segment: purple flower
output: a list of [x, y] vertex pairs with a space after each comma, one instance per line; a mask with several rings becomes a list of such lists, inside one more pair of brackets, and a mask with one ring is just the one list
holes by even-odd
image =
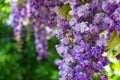
[[89, 80], [87, 79], [87, 75], [88, 74], [81, 72], [77, 74], [77, 77], [74, 77], [76, 78], [72, 80]]
[[86, 4], [81, 6], [77, 8], [77, 13], [78, 17], [87, 16], [90, 14], [90, 10], [88, 9], [90, 9], [90, 5], [86, 3]]
[[107, 57], [102, 57], [100, 60], [104, 67], [105, 66], [109, 63], [109, 61]]
[[84, 47], [82, 47], [77, 45], [75, 46], [74, 47], [74, 52], [79, 53], [79, 52], [83, 52], [84, 51]]
[[92, 69], [92, 64], [90, 60], [85, 60], [80, 63], [83, 68], [87, 68], [86, 67], [90, 69]]
[[86, 22], [82, 22], [80, 23], [75, 25], [73, 28], [76, 32], [80, 32], [83, 33], [89, 30], [89, 27], [88, 27]]
[[118, 34], [120, 37], [120, 24], [118, 25], [115, 26], [115, 27]]
[[100, 78], [100, 80], [108, 80], [107, 76], [105, 75], [101, 75]]
[[96, 46], [92, 48], [91, 55], [96, 57], [97, 59], [98, 57], [100, 56], [98, 55], [103, 53], [103, 51], [100, 47]]
[[5, 38], [6, 42], [10, 42], [11, 38], [9, 37], [7, 37]]
[[96, 13], [93, 21], [93, 24], [101, 24], [104, 18], [105, 14], [106, 13], [97, 13], [97, 15]]
[[120, 60], [120, 53], [116, 55], [117, 60]]
[[113, 14], [115, 20], [120, 22], [120, 7], [116, 9]]
[[102, 64], [100, 63], [94, 63], [94, 71], [97, 72], [101, 73], [106, 69], [104, 69]]
[[66, 45], [68, 45], [70, 43], [69, 38], [64, 38], [62, 39], [61, 40], [61, 44]]

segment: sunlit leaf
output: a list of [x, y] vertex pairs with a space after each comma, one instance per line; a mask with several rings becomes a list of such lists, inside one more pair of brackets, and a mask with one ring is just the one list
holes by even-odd
[[117, 34], [118, 33], [114, 30], [111, 35], [110, 39], [108, 43], [107, 49], [109, 49], [111, 44], [111, 43], [116, 36]]
[[107, 50], [108, 48], [108, 53], [107, 54], [109, 58], [111, 54], [112, 57], [112, 54], [110, 53], [114, 53], [111, 51], [116, 50], [117, 50], [117, 53], [120, 52], [118, 49], [118, 48], [120, 44], [120, 36], [118, 36], [116, 31], [114, 30], [112, 33], [110, 40], [108, 44]]
[[69, 13], [67, 16], [67, 20], [70, 20], [72, 17]]
[[117, 35], [112, 41], [110, 47], [110, 51], [111, 51], [117, 46], [118, 46], [119, 43], [120, 45], [120, 36]]
[[11, 1], [9, 0], [5, 0], [5, 3], [9, 3]]
[[120, 53], [120, 45], [119, 45], [117, 50], [116, 51], [117, 54]]
[[59, 15], [63, 15], [63, 14], [67, 15], [69, 12], [71, 8], [70, 8], [69, 4], [65, 4], [67, 5], [62, 6], [59, 12]]

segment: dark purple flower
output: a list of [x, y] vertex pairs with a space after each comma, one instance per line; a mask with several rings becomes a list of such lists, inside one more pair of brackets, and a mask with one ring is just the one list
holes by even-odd
[[93, 67], [94, 65], [94, 71], [96, 72], [103, 73], [104, 69], [105, 70], [102, 64], [100, 63], [94, 63]]
[[120, 60], [120, 53], [116, 55], [117, 60]]
[[100, 60], [104, 67], [105, 66], [109, 63], [109, 61], [107, 57], [102, 57]]

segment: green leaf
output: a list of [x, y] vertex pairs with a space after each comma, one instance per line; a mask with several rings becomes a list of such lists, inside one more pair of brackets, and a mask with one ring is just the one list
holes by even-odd
[[67, 5], [62, 6], [59, 12], [59, 15], [63, 15], [63, 14], [67, 15], [69, 12], [71, 8], [70, 8], [69, 4], [65, 4]]
[[117, 55], [118, 54], [120, 53], [120, 45], [119, 45], [116, 51]]
[[70, 20], [72, 17], [70, 14], [67, 14], [67, 20]]
[[[108, 56], [110, 56], [110, 54], [112, 53], [112, 50], [116, 50], [116, 47], [118, 47], [120, 45], [120, 36], [116, 35], [111, 42], [110, 46], [109, 46]], [[117, 50], [119, 50], [117, 49]], [[118, 51], [117, 52], [118, 52]]]
[[107, 32], [107, 30], [104, 31], [100, 34], [106, 36]]
[[119, 43], [120, 45], [120, 36], [117, 35], [112, 41], [110, 46], [110, 50], [111, 50], [117, 46]]
[[114, 30], [111, 35], [110, 39], [108, 43], [107, 49], [109, 49], [112, 42], [115, 37], [116, 37], [117, 33], [115, 30]]

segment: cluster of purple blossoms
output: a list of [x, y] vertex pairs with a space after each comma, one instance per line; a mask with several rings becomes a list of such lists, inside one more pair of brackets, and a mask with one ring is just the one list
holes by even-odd
[[21, 37], [23, 36], [22, 31], [24, 25], [25, 27], [28, 23], [27, 19], [30, 17], [30, 9], [29, 2], [22, 1], [20, 2], [17, 0], [11, 0], [10, 4], [11, 6], [11, 11], [12, 21], [13, 31], [15, 38], [17, 42], [21, 42]]
[[[104, 19], [104, 23], [106, 24], [104, 24], [109, 32], [110, 35], [112, 31], [115, 30], [117, 31], [118, 35], [120, 35], [120, 0], [106, 0], [104, 1], [103, 1], [102, 5], [102, 9], [105, 11], [106, 15]], [[109, 37], [110, 37], [110, 36], [109, 35]]]
[[[61, 4], [59, 1], [51, 0], [23, 0], [24, 1], [16, 0], [11, 0], [11, 10], [12, 8], [11, 14], [13, 18], [12, 22], [13, 26], [13, 31], [16, 39], [19, 43], [21, 40], [21, 38], [23, 34], [23, 26], [27, 26], [31, 28], [31, 30], [33, 30], [35, 34], [35, 38], [36, 50], [37, 54], [38, 52], [37, 60], [40, 60], [46, 57], [47, 57], [47, 52], [48, 46], [46, 37], [49, 36], [49, 37], [53, 37], [55, 34], [54, 27], [55, 29], [56, 23], [57, 25], [56, 19], [57, 13], [56, 15], [57, 10]], [[29, 22], [30, 20], [30, 24]]]
[[[100, 75], [100, 80], [107, 80], [107, 76], [105, 75], [104, 74], [104, 66], [106, 66], [107, 65], [109, 61], [108, 61], [107, 57], [103, 56], [103, 54], [106, 50], [105, 51], [108, 41], [106, 37], [102, 35], [99, 35], [106, 29], [103, 23], [104, 17], [107, 15], [103, 12], [102, 11], [102, 2], [99, 2], [99, 0], [91, 0], [88, 2], [76, 0], [69, 0], [65, 2], [70, 5], [71, 9], [69, 12], [69, 13], [72, 17], [69, 21], [66, 16], [67, 15], [60, 15], [58, 18], [58, 30], [57, 37], [61, 40], [61, 44], [55, 46], [58, 52], [63, 59], [56, 62], [59, 67], [60, 71], [59, 74], [63, 77], [59, 79], [62, 80], [93, 80], [94, 74], [96, 73]], [[82, 5], [79, 3], [83, 3]]]
[[55, 31], [54, 30], [57, 23], [56, 19], [58, 18], [56, 18], [57, 14], [57, 10], [59, 7], [61, 3], [59, 1], [53, 0], [43, 0], [45, 1], [41, 0], [30, 0], [31, 12], [31, 18], [29, 19], [32, 19], [32, 24], [35, 34], [35, 38], [36, 50], [38, 54], [37, 60], [41, 60], [41, 59], [46, 57], [47, 56], [47, 52], [48, 46], [46, 36], [47, 36], [51, 37], [55, 35]]

